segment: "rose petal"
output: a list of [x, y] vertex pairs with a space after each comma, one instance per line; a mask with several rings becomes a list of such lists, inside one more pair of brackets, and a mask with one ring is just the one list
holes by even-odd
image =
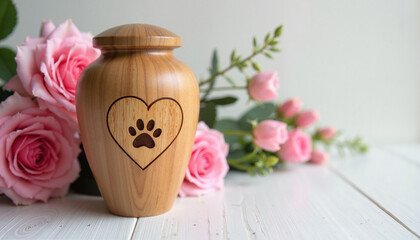
[[[17, 54], [15, 59], [17, 64], [17, 74], [21, 82], [23, 87], [28, 94], [32, 93], [31, 86], [31, 81], [34, 75], [38, 72], [34, 52], [35, 47], [31, 46], [20, 46], [22, 47], [17, 47]], [[11, 89], [14, 90], [16, 89]]]
[[19, 195], [24, 198], [29, 198], [31, 199], [35, 197], [42, 189], [42, 187], [37, 185], [35, 185], [30, 182], [23, 180], [18, 180], [12, 187], [12, 189]]
[[44, 21], [42, 24], [42, 26], [40, 32], [40, 36], [42, 37], [46, 37], [50, 34], [52, 33], [55, 28], [55, 25], [51, 22], [53, 21]]
[[48, 39], [60, 38], [64, 38], [73, 36], [80, 37], [81, 35], [80, 31], [78, 29], [73, 23], [70, 19], [68, 19], [63, 23], [57, 26], [55, 30], [51, 32], [51, 33], [48, 37]]
[[18, 93], [23, 96], [30, 96], [23, 86], [21, 81], [18, 76], [19, 75], [16, 75], [10, 79], [4, 86], [3, 89], [6, 89], [17, 92]]
[[15, 93], [0, 104], [0, 118], [5, 117], [9, 117], [28, 108], [32, 108], [37, 107], [36, 103], [34, 102], [29, 98], [20, 96], [20, 95]]

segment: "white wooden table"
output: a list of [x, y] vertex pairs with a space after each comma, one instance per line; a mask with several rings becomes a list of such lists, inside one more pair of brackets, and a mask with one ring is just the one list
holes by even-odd
[[170, 212], [159, 216], [144, 218], [127, 218], [115, 216], [108, 212], [102, 198], [72, 194], [66, 198], [50, 200], [48, 204], [40, 203], [24, 207], [15, 207], [4, 196], [0, 198], [0, 239], [181, 239], [349, 239], [420, 239], [420, 144], [406, 145], [376, 148], [372, 149], [368, 155], [331, 160], [327, 166], [301, 165], [290, 165], [266, 177], [256, 177], [252, 178], [245, 173], [232, 172], [226, 177], [225, 190], [197, 198], [179, 198]]

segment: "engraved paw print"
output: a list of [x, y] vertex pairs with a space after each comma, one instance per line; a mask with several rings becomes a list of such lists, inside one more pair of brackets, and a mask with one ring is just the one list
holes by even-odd
[[[136, 137], [133, 142], [133, 146], [136, 148], [143, 147], [141, 146], [145, 146], [148, 148], [153, 148], [155, 147], [155, 143], [153, 139], [149, 133], [142, 133]], [[144, 127], [144, 123], [142, 119], [138, 119], [136, 123], [137, 128], [139, 131], [143, 131], [145, 126]], [[152, 131], [154, 129], [155, 125], [155, 124], [154, 120], [150, 120], [147, 124], [146, 128], [147, 128], [148, 131]], [[163, 131], [159, 128], [158, 128], [153, 131], [153, 137], [156, 138], [160, 136], [162, 132]], [[130, 126], [128, 130], [131, 136], [136, 136], [137, 132], [135, 128], [131, 126]]]

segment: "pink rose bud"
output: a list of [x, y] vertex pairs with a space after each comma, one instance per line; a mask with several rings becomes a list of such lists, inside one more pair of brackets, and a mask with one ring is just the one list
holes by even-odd
[[317, 135], [319, 135], [320, 136], [322, 140], [327, 141], [331, 140], [336, 134], [336, 130], [332, 127], [324, 127], [326, 128], [321, 128], [323, 129], [318, 130]]
[[277, 72], [263, 72], [255, 75], [250, 81], [248, 88], [248, 92], [252, 99], [260, 101], [268, 101], [273, 99], [277, 97], [278, 81]]
[[229, 150], [229, 145], [225, 142], [223, 134], [216, 130], [210, 128], [203, 122], [199, 122], [197, 128], [191, 156], [184, 179], [178, 194], [180, 197], [189, 196], [198, 196], [224, 188], [224, 178], [228, 172], [229, 168], [226, 158]]
[[285, 118], [289, 118], [294, 116], [301, 108], [302, 107], [302, 103], [300, 99], [298, 98], [295, 98], [291, 99], [282, 104], [277, 110], [278, 114], [283, 117]]
[[273, 152], [277, 152], [280, 148], [280, 144], [282, 144], [287, 141], [288, 135], [287, 128], [287, 124], [279, 121], [271, 120], [266, 120], [261, 122], [255, 127], [253, 131], [254, 141], [255, 144], [265, 150]]
[[318, 164], [322, 164], [326, 163], [329, 159], [329, 155], [325, 152], [320, 150], [313, 150], [311, 154], [311, 163]]
[[296, 121], [296, 125], [300, 127], [307, 127], [313, 124], [314, 123], [318, 120], [319, 116], [318, 112], [313, 110], [306, 110], [308, 111], [304, 111], [298, 115]]
[[282, 159], [287, 162], [304, 162], [309, 161], [312, 148], [312, 144], [311, 137], [305, 134], [298, 128], [288, 132], [288, 140], [282, 145], [278, 155]]

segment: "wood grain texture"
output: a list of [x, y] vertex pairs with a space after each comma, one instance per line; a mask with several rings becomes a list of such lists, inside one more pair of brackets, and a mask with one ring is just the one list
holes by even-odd
[[377, 148], [371, 150], [367, 156], [357, 156], [347, 159], [343, 159], [331, 162], [332, 167], [345, 179], [367, 196], [380, 207], [382, 208], [408, 229], [418, 236], [420, 236], [420, 191], [418, 190], [420, 185], [420, 168], [397, 155]]
[[126, 24], [109, 29], [95, 36], [93, 42], [95, 46], [105, 50], [114, 49], [173, 49], [182, 45], [182, 41], [180, 37], [166, 29], [156, 26], [145, 24]]
[[[71, 195], [62, 199], [52, 199], [46, 204], [37, 203], [26, 207], [16, 207], [5, 197], [0, 197], [0, 239], [174, 239], [335, 239], [418, 239], [416, 235], [407, 230], [404, 225], [414, 229], [417, 224], [417, 188], [412, 187], [417, 184], [418, 168], [411, 163], [384, 151], [373, 149], [368, 156], [350, 157], [346, 159], [332, 159], [331, 166], [298, 165], [276, 170], [273, 174], [266, 177], [251, 177], [244, 173], [230, 172], [226, 178], [224, 190], [196, 198], [178, 198], [172, 210], [162, 215], [138, 219], [118, 217], [108, 213], [102, 198], [79, 195]], [[410, 146], [397, 146], [406, 149]], [[410, 179], [413, 183], [405, 182]], [[348, 179], [343, 180], [342, 175]]]
[[119, 217], [109, 214], [102, 197], [94, 197], [79, 195], [71, 195], [61, 199], [52, 199], [46, 204], [38, 203], [28, 206], [15, 206], [5, 197], [0, 197], [0, 239], [130, 239], [132, 233], [136, 222], [136, 218], [131, 218]]
[[177, 138], [181, 130], [183, 123], [183, 112], [179, 103], [172, 99], [168, 98], [160, 98], [156, 100], [149, 105], [140, 98], [130, 96], [117, 99], [110, 107], [107, 114], [107, 120], [108, 130], [116, 142], [121, 148], [140, 168], [145, 169], [164, 153]]
[[403, 159], [410, 162], [418, 167], [420, 167], [420, 143], [413, 143], [411, 144], [406, 144], [394, 145], [382, 148], [383, 149], [388, 152], [390, 152], [398, 155]]
[[132, 239], [415, 239], [417, 238], [369, 200], [329, 170], [327, 166], [297, 165], [286, 168], [266, 177], [251, 177], [244, 173], [230, 172], [226, 179], [224, 191], [213, 193], [197, 198], [180, 198], [176, 200], [174, 207], [171, 211], [163, 215], [139, 219]]
[[[76, 98], [77, 110], [82, 139], [90, 166], [107, 205], [112, 213], [125, 216], [148, 216], [164, 213], [170, 209], [176, 197], [186, 169], [190, 156], [198, 119], [199, 103], [199, 95], [197, 82], [193, 73], [187, 66], [175, 58], [172, 50], [162, 49], [146, 49], [127, 51], [112, 50], [107, 49], [98, 60], [85, 69], [82, 79], [78, 82], [78, 89]], [[153, 120], [153, 126], [147, 126]], [[137, 122], [143, 121], [143, 126]], [[160, 134], [155, 131], [160, 128]]]

